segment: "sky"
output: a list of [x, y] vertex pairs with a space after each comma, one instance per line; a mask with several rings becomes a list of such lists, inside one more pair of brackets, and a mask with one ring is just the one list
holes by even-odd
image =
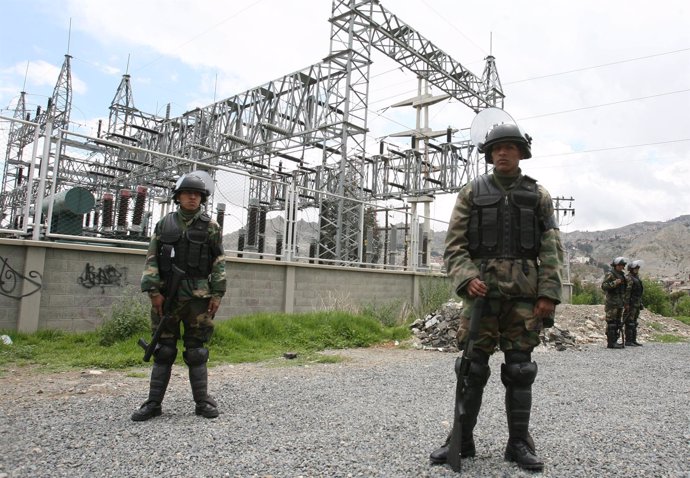
[[[559, 206], [573, 208], [576, 213], [561, 218], [561, 231], [592, 231], [616, 228], [643, 221], [665, 221], [690, 212], [690, 20], [690, 6], [682, 0], [632, 1], [486, 0], [382, 0], [382, 5], [472, 72], [481, 77], [487, 55], [493, 54], [506, 98], [504, 108], [533, 139], [531, 159], [520, 162], [523, 172], [537, 179], [553, 196], [574, 199]], [[95, 136], [98, 118], [107, 121], [108, 109], [124, 73], [130, 74], [135, 107], [145, 112], [162, 115], [169, 103], [172, 116], [240, 93], [316, 63], [329, 54], [331, 0], [158, 0], [109, 2], [90, 0], [4, 0], [0, 44], [0, 115], [11, 116], [20, 91], [27, 91], [27, 108], [45, 107], [67, 52], [72, 56], [73, 100], [72, 129]], [[379, 148], [375, 140], [415, 126], [413, 109], [389, 108], [392, 104], [415, 95], [417, 79], [380, 54], [374, 53], [370, 86], [369, 123], [372, 155]], [[469, 128], [475, 113], [456, 101], [445, 101], [430, 109], [430, 128]], [[437, 196], [431, 214], [441, 221], [449, 218], [455, 195]]]

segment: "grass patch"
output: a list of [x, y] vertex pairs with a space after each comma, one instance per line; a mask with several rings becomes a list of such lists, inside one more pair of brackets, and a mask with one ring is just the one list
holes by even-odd
[[[234, 318], [217, 323], [213, 337], [209, 343], [210, 355], [210, 364], [253, 362], [281, 358], [284, 352], [294, 352], [298, 354], [295, 364], [330, 363], [340, 361], [341, 357], [321, 354], [322, 350], [363, 347], [396, 340], [403, 341], [411, 335], [406, 326], [386, 327], [373, 317], [342, 312], [331, 311], [306, 314], [261, 314]], [[122, 369], [143, 366], [143, 351], [136, 343], [140, 333], [135, 327], [128, 337], [119, 337], [104, 344], [102, 331], [79, 333], [45, 330], [30, 334], [11, 332], [0, 332], [9, 335], [13, 342], [10, 346], [0, 343], [0, 372], [14, 366], [35, 365], [48, 372], [87, 368]], [[148, 339], [151, 332], [140, 334]], [[181, 351], [176, 361], [182, 363]], [[178, 341], [178, 347], [182, 349], [182, 343]]]
[[665, 327], [661, 324], [657, 322], [652, 322], [649, 324], [650, 328], [651, 328], [656, 331], [662, 331], [664, 328]]
[[685, 324], [690, 326], [690, 316], [676, 316], [675, 319]]
[[665, 343], [682, 343], [688, 341], [684, 337], [672, 334], [654, 334], [650, 340], [654, 342]]

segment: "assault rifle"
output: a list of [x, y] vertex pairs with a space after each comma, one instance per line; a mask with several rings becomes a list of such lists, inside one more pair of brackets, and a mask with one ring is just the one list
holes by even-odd
[[[453, 426], [449, 443], [448, 453], [446, 461], [455, 472], [461, 472], [462, 421], [465, 414], [463, 403], [464, 393], [467, 384], [470, 368], [470, 363], [474, 354], [473, 349], [478, 336], [478, 332], [485, 301], [485, 297], [480, 296], [475, 299], [471, 315], [468, 335], [463, 349], [463, 353], [461, 357], [456, 358], [455, 365], [455, 370], [457, 378], [454, 412], [454, 417]], [[486, 264], [483, 261], [480, 268], [480, 280], [483, 281]]]
[[163, 307], [163, 314], [157, 327], [153, 334], [151, 341], [148, 344], [143, 338], [139, 338], [138, 343], [145, 351], [143, 359], [145, 362], [149, 362], [162, 333], [170, 319], [172, 303], [177, 295], [180, 283], [186, 273], [173, 263], [172, 268], [173, 273], [169, 283], [166, 288], [166, 296]]

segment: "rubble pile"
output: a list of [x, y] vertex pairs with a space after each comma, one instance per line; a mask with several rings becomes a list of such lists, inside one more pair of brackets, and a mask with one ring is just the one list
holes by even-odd
[[[579, 349], [582, 345], [599, 343], [606, 344], [605, 331], [606, 327], [604, 305], [577, 305], [563, 304], [556, 307], [555, 326], [541, 332], [542, 345], [559, 350], [565, 350], [569, 348]], [[456, 337], [463, 305], [461, 301], [449, 301], [436, 311], [421, 319], [417, 319], [410, 327], [414, 337], [413, 343], [416, 348], [449, 352], [459, 352]], [[657, 333], [667, 333], [690, 339], [690, 327], [672, 318], [664, 317], [644, 309], [639, 317], [638, 338], [641, 342], [649, 341]]]

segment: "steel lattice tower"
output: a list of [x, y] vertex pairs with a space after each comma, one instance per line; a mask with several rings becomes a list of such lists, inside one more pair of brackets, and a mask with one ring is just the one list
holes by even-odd
[[[99, 208], [109, 199], [117, 210], [125, 211], [117, 202], [145, 189], [147, 210], [152, 208], [152, 198], [165, 199], [177, 178], [202, 163], [212, 171], [217, 166], [251, 172], [255, 178], [250, 181], [250, 207], [258, 207], [260, 211], [285, 210], [285, 194], [277, 194], [270, 180], [281, 179], [317, 192], [312, 195], [300, 195], [295, 208], [318, 207], [322, 223], [318, 257], [345, 262], [362, 259], [364, 215], [360, 200], [383, 200], [455, 192], [471, 177], [473, 148], [469, 141], [451, 142], [450, 132], [445, 142], [433, 144], [430, 132], [418, 128], [409, 135], [425, 147], [399, 151], [381, 146], [377, 155], [367, 155], [366, 141], [370, 67], [375, 49], [414, 74], [423, 84], [435, 87], [444, 95], [477, 112], [492, 106], [502, 107], [504, 97], [493, 56], [487, 56], [485, 70], [480, 78], [382, 6], [378, 0], [332, 0], [329, 54], [324, 60], [244, 92], [171, 118], [169, 112], [163, 117], [142, 112], [135, 108], [129, 75], [124, 75], [112, 102], [107, 129], [96, 138], [74, 136], [63, 141], [54, 170], [57, 192], [78, 183], [92, 190]], [[31, 140], [30, 127], [11, 131], [7, 157], [3, 182], [2, 206], [6, 216], [11, 209], [9, 195], [22, 173], [18, 171], [24, 149]], [[68, 54], [53, 95], [53, 120], [58, 129], [67, 129], [71, 104], [71, 84]], [[19, 103], [15, 115], [26, 115]], [[425, 100], [417, 98], [415, 104], [421, 105]]]

